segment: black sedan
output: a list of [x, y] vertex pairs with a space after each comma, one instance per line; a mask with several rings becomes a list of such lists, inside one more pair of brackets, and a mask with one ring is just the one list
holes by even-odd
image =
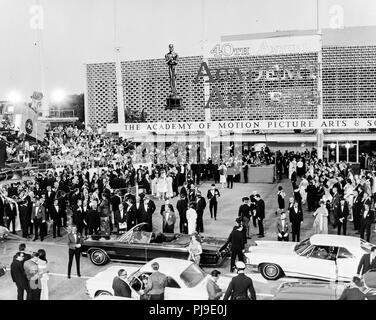
[[[182, 234], [147, 232], [142, 230], [147, 223], [142, 223], [137, 225], [122, 235], [111, 235], [109, 239], [101, 238], [97, 236], [93, 236], [84, 241], [82, 248], [82, 256], [89, 256], [92, 263], [99, 266], [104, 265], [110, 261], [118, 261], [138, 263], [145, 263], [153, 259], [160, 257], [187, 259], [189, 254], [187, 248], [190, 242], [190, 236], [186, 234]], [[230, 249], [225, 238], [206, 237], [202, 237], [202, 251], [200, 265], [209, 267], [220, 266], [229, 253]]]

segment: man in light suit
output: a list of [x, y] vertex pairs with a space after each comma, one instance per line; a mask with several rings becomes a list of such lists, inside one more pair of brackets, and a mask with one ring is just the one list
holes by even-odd
[[159, 271], [159, 265], [156, 261], [151, 265], [154, 272], [149, 276], [147, 285], [146, 286], [144, 292], [139, 292], [142, 294], [149, 294], [150, 296], [150, 300], [164, 300], [164, 296], [165, 288], [167, 285], [167, 276]]
[[277, 221], [276, 226], [277, 237], [278, 241], [289, 241], [289, 225], [287, 221], [286, 220], [286, 215], [283, 209]]
[[77, 233], [77, 227], [74, 225], [71, 226], [71, 231], [68, 235], [69, 258], [68, 265], [68, 279], [72, 278], [71, 277], [71, 269], [73, 261], [73, 256], [76, 260], [77, 276], [81, 278], [80, 269], [80, 263], [81, 247], [84, 240], [81, 234]]
[[372, 247], [371, 250], [370, 254], [364, 254], [361, 259], [358, 266], [357, 270], [357, 274], [360, 276], [362, 276], [368, 271], [374, 269], [376, 269], [376, 247]]

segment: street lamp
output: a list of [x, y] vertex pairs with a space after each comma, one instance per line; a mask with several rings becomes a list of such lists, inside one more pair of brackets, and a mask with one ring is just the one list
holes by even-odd
[[7, 97], [8, 101], [14, 104], [21, 102], [22, 98], [21, 94], [17, 91], [15, 90], [13, 90], [9, 92]]
[[333, 149], [337, 146], [336, 145], [335, 143], [331, 143], [330, 146], [331, 149]]
[[345, 145], [346, 150], [347, 149], [350, 149], [351, 145], [348, 141]]

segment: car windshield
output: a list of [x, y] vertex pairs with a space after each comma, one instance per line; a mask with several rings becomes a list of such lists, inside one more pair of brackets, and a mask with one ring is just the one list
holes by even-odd
[[300, 255], [311, 245], [309, 239], [310, 238], [306, 239], [302, 241], [295, 246], [295, 252]]
[[198, 266], [197, 265], [192, 263], [186, 270], [181, 273], [180, 277], [188, 288], [190, 288], [194, 287], [199, 283], [206, 277], [206, 273]]
[[360, 239], [360, 245], [361, 249], [365, 251], [366, 253], [370, 253], [372, 247], [373, 247], [375, 246], [370, 243], [362, 239]]

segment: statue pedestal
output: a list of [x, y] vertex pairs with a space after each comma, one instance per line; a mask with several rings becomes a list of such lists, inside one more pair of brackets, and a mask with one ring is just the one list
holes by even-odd
[[184, 109], [184, 108], [182, 104], [182, 98], [177, 95], [171, 95], [167, 98], [166, 99], [166, 106], [165, 110], [180, 110]]

